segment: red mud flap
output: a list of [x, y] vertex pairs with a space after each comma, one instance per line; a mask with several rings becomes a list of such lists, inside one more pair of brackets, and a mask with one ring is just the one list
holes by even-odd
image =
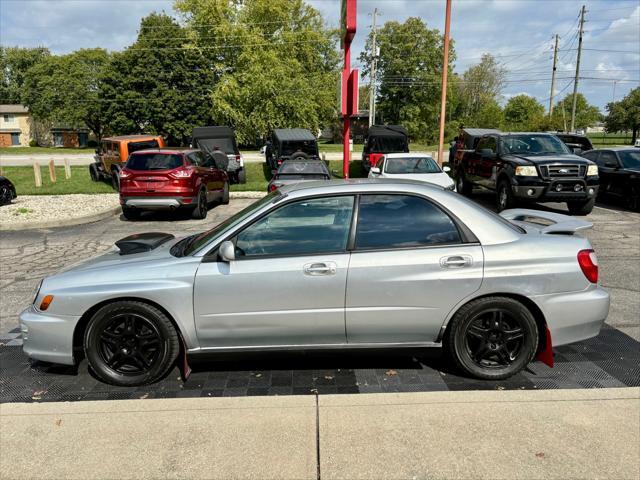
[[183, 381], [186, 381], [190, 375], [191, 369], [188, 363], [187, 352], [187, 348], [185, 342], [180, 334], [181, 347], [180, 352], [181, 357], [179, 360], [178, 364]]
[[536, 359], [553, 368], [554, 364], [553, 352], [552, 347], [552, 340], [550, 332], [548, 328], [549, 327], [545, 327], [545, 343], [543, 347], [536, 356]]

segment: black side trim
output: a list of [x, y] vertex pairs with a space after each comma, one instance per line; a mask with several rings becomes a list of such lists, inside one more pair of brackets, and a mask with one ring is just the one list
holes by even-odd
[[126, 255], [150, 251], [156, 248], [162, 244], [174, 238], [174, 235], [165, 233], [151, 232], [147, 233], [135, 234], [124, 238], [115, 242], [115, 244], [120, 250], [120, 255]]

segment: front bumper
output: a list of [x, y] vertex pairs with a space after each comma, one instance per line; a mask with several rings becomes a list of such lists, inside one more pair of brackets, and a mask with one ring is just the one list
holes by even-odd
[[609, 312], [610, 298], [608, 292], [599, 286], [593, 286], [581, 292], [572, 292], [557, 294], [536, 296], [532, 298], [540, 307], [546, 319], [552, 337], [553, 347], [581, 341], [597, 336]]
[[133, 208], [148, 209], [158, 209], [177, 208], [185, 206], [195, 206], [197, 203], [197, 197], [121, 197], [120, 203], [124, 206]]
[[598, 178], [557, 178], [549, 180], [545, 180], [535, 177], [522, 177], [513, 179], [513, 192], [515, 197], [521, 200], [538, 201], [557, 201], [561, 202], [565, 201], [580, 200], [586, 201], [597, 196], [599, 185]]
[[20, 314], [19, 320], [23, 341], [23, 352], [31, 358], [37, 360], [68, 365], [74, 365], [73, 348], [73, 333], [81, 316], [53, 315], [38, 311], [32, 304]]

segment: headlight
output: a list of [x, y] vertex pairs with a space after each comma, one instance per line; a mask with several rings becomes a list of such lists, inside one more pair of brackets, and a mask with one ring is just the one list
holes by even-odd
[[42, 286], [43, 282], [44, 279], [42, 279], [37, 285], [34, 290], [32, 295], [33, 299], [32, 303], [35, 304], [36, 301], [40, 290]]
[[516, 176], [529, 176], [531, 177], [538, 176], [538, 174], [535, 166], [517, 166], [515, 172]]
[[587, 171], [587, 176], [598, 176], [598, 166], [596, 165], [589, 165]]

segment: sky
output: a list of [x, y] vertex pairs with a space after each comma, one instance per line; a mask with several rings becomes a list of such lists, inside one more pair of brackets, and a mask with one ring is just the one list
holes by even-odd
[[[633, 88], [640, 86], [640, 0], [452, 0], [451, 38], [455, 41], [456, 58], [454, 70], [459, 74], [478, 61], [483, 53], [492, 53], [508, 70], [502, 102], [520, 93], [532, 96], [549, 106], [554, 34], [560, 35], [560, 49], [556, 85], [556, 99], [562, 98], [574, 88], [572, 82], [575, 70], [579, 13], [583, 3], [587, 8], [581, 67], [579, 90], [590, 102], [604, 111], [604, 106], [613, 99], [619, 100]], [[67, 53], [79, 48], [103, 47], [109, 50], [121, 50], [135, 41], [141, 18], [155, 10], [174, 15], [172, 0], [0, 0], [0, 43], [4, 46], [46, 46], [54, 53]], [[445, 0], [358, 0], [357, 33], [353, 43], [352, 66], [358, 68], [357, 58], [371, 29], [372, 12], [378, 8], [378, 26], [389, 20], [403, 21], [409, 17], [420, 17], [429, 27], [444, 30]], [[306, 0], [323, 14], [328, 26], [339, 25], [340, 0]]]

